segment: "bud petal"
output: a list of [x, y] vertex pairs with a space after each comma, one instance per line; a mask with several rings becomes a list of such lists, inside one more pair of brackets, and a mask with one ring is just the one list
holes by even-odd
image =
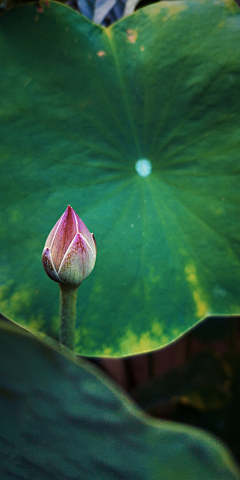
[[69, 205], [66, 210], [55, 225], [47, 238], [43, 252], [42, 259], [43, 265], [46, 272], [53, 280], [71, 286], [79, 286], [84, 279], [90, 274], [94, 267], [96, 259], [96, 243], [93, 235], [89, 231], [82, 220], [78, 216]]
[[69, 206], [64, 213], [60, 218], [51, 231], [46, 241], [45, 245], [50, 249], [55, 268], [58, 270], [61, 262], [62, 257], [64, 256], [69, 246], [77, 232], [77, 228], [78, 226], [75, 217], [73, 209]]
[[50, 248], [44, 248], [42, 256], [42, 260], [43, 266], [46, 272], [50, 278], [57, 282], [59, 282], [61, 281], [55, 269], [52, 259], [51, 253], [49, 249]]
[[63, 259], [58, 272], [60, 279], [66, 283], [71, 284], [76, 284], [79, 280], [79, 276], [81, 277], [82, 281], [90, 274], [94, 267], [95, 262], [96, 258], [93, 253], [88, 244], [82, 236], [81, 234], [76, 234], [74, 239], [66, 253]]

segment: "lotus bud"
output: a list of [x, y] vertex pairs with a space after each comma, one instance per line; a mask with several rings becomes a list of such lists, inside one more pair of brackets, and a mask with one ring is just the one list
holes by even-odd
[[51, 279], [61, 284], [71, 287], [78, 287], [86, 277], [90, 275], [94, 267], [96, 259], [96, 243], [93, 235], [87, 228], [84, 223], [69, 205], [66, 210], [54, 226], [47, 238], [42, 255], [42, 260], [43, 266], [46, 272]]

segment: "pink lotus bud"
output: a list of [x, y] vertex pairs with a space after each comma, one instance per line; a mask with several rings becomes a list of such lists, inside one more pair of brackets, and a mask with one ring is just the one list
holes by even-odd
[[54, 226], [46, 240], [42, 256], [43, 267], [50, 278], [57, 282], [74, 287], [79, 286], [82, 282], [92, 271], [94, 267], [96, 259], [96, 243], [93, 235], [87, 228], [83, 222], [71, 207], [69, 206]]

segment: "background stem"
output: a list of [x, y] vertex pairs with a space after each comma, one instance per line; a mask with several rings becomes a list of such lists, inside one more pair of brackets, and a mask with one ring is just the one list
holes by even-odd
[[60, 342], [66, 346], [70, 349], [74, 351], [75, 345], [75, 331], [76, 313], [76, 309], [77, 295], [78, 287], [73, 288], [59, 283], [60, 289]]

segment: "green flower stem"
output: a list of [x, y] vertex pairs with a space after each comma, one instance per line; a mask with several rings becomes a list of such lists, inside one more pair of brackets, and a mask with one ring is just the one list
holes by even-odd
[[75, 331], [76, 313], [76, 309], [77, 295], [78, 287], [70, 287], [59, 283], [60, 289], [60, 342], [64, 345], [70, 349], [74, 351], [75, 347]]

